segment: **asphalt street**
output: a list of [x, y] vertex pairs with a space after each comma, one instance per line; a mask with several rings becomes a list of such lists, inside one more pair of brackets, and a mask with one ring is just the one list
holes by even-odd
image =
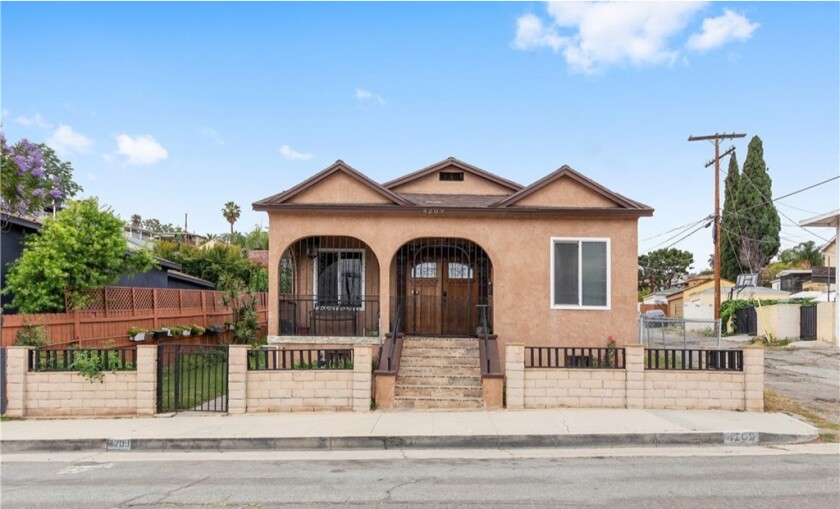
[[719, 507], [840, 508], [840, 456], [836, 454], [803, 454], [733, 455], [615, 456], [570, 457], [543, 451], [530, 457], [493, 450], [484, 457], [475, 451], [463, 455], [450, 451], [438, 457], [406, 458], [398, 451], [373, 454], [348, 452], [342, 455], [319, 455], [316, 460], [280, 459], [273, 453], [234, 455], [228, 454], [198, 455], [180, 454], [131, 457], [104, 453], [86, 457], [25, 456], [5, 455], [2, 464], [2, 508], [26, 508], [262, 508], [300, 506], [313, 507], [554, 507], [712, 508]]

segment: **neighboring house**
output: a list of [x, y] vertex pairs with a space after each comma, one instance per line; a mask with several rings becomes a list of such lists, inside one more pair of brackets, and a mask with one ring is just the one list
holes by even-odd
[[[707, 276], [688, 279], [685, 288], [667, 295], [668, 303], [668, 316], [678, 318], [697, 318], [687, 311], [686, 305], [691, 302], [694, 295], [707, 289], [714, 289], [714, 280]], [[728, 289], [736, 286], [730, 281], [725, 279], [721, 279], [721, 290], [728, 292]]]
[[[182, 273], [180, 265], [157, 257], [158, 266], [146, 272], [121, 277], [113, 286], [127, 286], [155, 288], [198, 289], [203, 290], [215, 288], [214, 283]], [[37, 233], [43, 225], [38, 221], [31, 218], [23, 218], [3, 214], [0, 220], [0, 281], [0, 288], [5, 288], [8, 266], [21, 256], [24, 248], [23, 239], [26, 235]], [[5, 314], [15, 314], [15, 310], [4, 307], [12, 301], [13, 295], [1, 295], [0, 300]], [[136, 237], [127, 237], [130, 249], [145, 247], [145, 241]]]
[[269, 340], [273, 342], [354, 342], [393, 331], [397, 325], [408, 336], [476, 337], [487, 330], [498, 336], [498, 354], [503, 357], [505, 344], [605, 346], [611, 336], [620, 344], [637, 343], [637, 219], [653, 214], [652, 208], [615, 193], [566, 166], [526, 187], [458, 160], [450, 158], [382, 185], [339, 161], [295, 187], [252, 204], [255, 210], [269, 213]]
[[658, 291], [654, 293], [647, 295], [643, 300], [643, 304], [650, 305], [668, 305], [668, 296], [675, 293], [680, 292], [684, 289], [680, 286], [676, 286], [667, 289]]
[[836, 249], [837, 242], [837, 238], [835, 235], [830, 241], [823, 245], [820, 249], [820, 251], [823, 256], [823, 267], [837, 267], [837, 247]]
[[145, 272], [121, 276], [118, 282], [110, 286], [153, 288], [186, 289], [189, 290], [212, 290], [216, 288], [212, 282], [183, 273], [181, 265], [161, 258], [155, 258], [157, 266]]
[[133, 240], [136, 245], [150, 248], [154, 241], [160, 240], [177, 241], [183, 242], [195, 245], [199, 245], [205, 242], [206, 237], [195, 233], [181, 231], [173, 232], [157, 232], [134, 226], [129, 224], [124, 226], [124, 234], [127, 239]]
[[[23, 240], [25, 236], [39, 231], [42, 225], [39, 221], [33, 218], [23, 218], [11, 215], [3, 214], [0, 217], [0, 289], [5, 288], [8, 270], [8, 266], [19, 258], [22, 254], [24, 246]], [[6, 311], [6, 305], [10, 303], [13, 297], [12, 295], [2, 295], [0, 298], [0, 304], [5, 313], [9, 313], [14, 311]]]
[[[787, 300], [790, 296], [790, 292], [773, 289], [759, 286], [742, 288], [733, 290], [733, 284], [727, 281], [728, 287], [722, 284], [721, 293], [721, 302], [731, 300], [740, 300], [759, 299], [764, 301], [769, 300]], [[696, 292], [686, 299], [683, 308], [685, 318], [708, 320], [714, 320], [714, 285], [710, 287], [705, 287]], [[704, 328], [704, 324], [688, 328]]]
[[793, 293], [797, 293], [805, 291], [812, 291], [823, 292], [828, 291], [830, 283], [832, 291], [834, 289], [835, 279], [835, 268], [826, 266], [824, 267], [816, 267], [808, 269], [787, 269], [778, 273], [778, 277], [771, 282], [771, 288], [778, 290], [787, 291]]

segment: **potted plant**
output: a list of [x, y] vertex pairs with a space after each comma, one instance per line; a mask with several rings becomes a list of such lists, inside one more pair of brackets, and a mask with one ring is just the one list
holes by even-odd
[[156, 340], [157, 339], [164, 337], [170, 337], [172, 336], [171, 329], [167, 327], [161, 327], [161, 328], [154, 331], [153, 336]]
[[130, 340], [135, 341], [145, 341], [148, 331], [147, 329], [133, 327], [128, 330], [128, 334], [130, 338]]
[[210, 335], [216, 335], [220, 334], [223, 330], [222, 326], [218, 324], [215, 324], [211, 325], [205, 329], [205, 334]]
[[234, 323], [230, 322], [225, 322], [225, 328], [232, 331], [235, 330], [235, 327]]
[[190, 326], [191, 334], [195, 336], [200, 336], [205, 334], [206, 329], [203, 327], [194, 324]]

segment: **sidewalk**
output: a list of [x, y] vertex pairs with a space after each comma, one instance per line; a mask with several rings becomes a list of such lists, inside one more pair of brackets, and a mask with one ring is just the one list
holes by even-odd
[[817, 429], [783, 414], [712, 411], [686, 411], [607, 409], [566, 409], [560, 410], [441, 412], [303, 413], [227, 415], [203, 414], [180, 414], [174, 417], [98, 419], [24, 420], [3, 422], [0, 426], [0, 449], [5, 453], [33, 451], [104, 450], [108, 448], [152, 451], [171, 450], [313, 450], [429, 448], [594, 447], [700, 445], [745, 445], [807, 442], [817, 437]]

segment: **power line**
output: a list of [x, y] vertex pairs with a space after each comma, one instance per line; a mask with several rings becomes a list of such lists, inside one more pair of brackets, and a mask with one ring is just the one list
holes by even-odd
[[[667, 243], [677, 237], [681, 235], [688, 229], [700, 223], [706, 222], [706, 224], [700, 224], [700, 228], [708, 227], [709, 225], [708, 221], [713, 217], [710, 215], [701, 220], [692, 224], [687, 227], [680, 229], [683, 230], [665, 240], [656, 245], [648, 249], [651, 250], [655, 249], [662, 245]], [[664, 249], [666, 249], [672, 246], [669, 246]]]
[[706, 221], [712, 217], [712, 215], [709, 215], [700, 219], [684, 225], [676, 227], [666, 231], [641, 240], [641, 242], [645, 242], [662, 236], [675, 231], [680, 230], [685, 230], [694, 226], [702, 222]]

